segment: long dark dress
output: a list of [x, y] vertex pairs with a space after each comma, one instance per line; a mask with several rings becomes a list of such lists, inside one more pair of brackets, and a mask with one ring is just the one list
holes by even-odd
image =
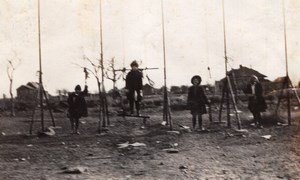
[[84, 98], [87, 94], [88, 92], [87, 87], [86, 85], [84, 90], [85, 91], [83, 91], [78, 94], [77, 94], [74, 92], [69, 94], [68, 100], [69, 108], [69, 115], [74, 118], [77, 118], [86, 117], [88, 113], [87, 110], [87, 106], [86, 102]]
[[[250, 96], [249, 99], [248, 106], [249, 110], [253, 113], [260, 112], [265, 112], [267, 108], [267, 105], [263, 96], [263, 88], [261, 84], [259, 82], [255, 84], [255, 91], [254, 96]], [[244, 91], [245, 94], [252, 94], [251, 84], [248, 84], [245, 90]]]
[[209, 103], [207, 98], [201, 86], [191, 86], [188, 91], [188, 107], [190, 108], [191, 112], [191, 114], [195, 114], [195, 113], [199, 114], [203, 114], [207, 113], [206, 106], [204, 105]]

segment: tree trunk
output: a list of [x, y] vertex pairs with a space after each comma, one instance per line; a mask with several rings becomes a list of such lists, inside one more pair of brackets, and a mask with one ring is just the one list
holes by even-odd
[[10, 79], [10, 92], [11, 100], [10, 98], [11, 105], [10, 109], [11, 107], [11, 116], [15, 116], [14, 100], [14, 99], [12, 91], [12, 85], [13, 81], [14, 80]]
[[101, 95], [101, 91], [99, 79], [97, 78], [98, 93], [99, 103], [99, 107], [98, 105], [99, 111], [99, 115], [98, 113], [99, 118], [98, 127], [98, 132], [101, 133], [102, 118], [101, 113], [102, 112], [101, 105], [101, 98], [102, 100]]
[[104, 92], [101, 92], [101, 96], [100, 94], [101, 98], [101, 102], [102, 114], [103, 121], [102, 122], [102, 127], [106, 127], [106, 113], [105, 102], [105, 98], [104, 100], [105, 96]]

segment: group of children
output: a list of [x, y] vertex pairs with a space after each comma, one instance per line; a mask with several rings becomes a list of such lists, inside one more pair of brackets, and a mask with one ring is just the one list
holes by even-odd
[[[143, 84], [142, 80], [143, 76], [142, 72], [138, 69], [138, 64], [135, 60], [130, 64], [131, 68], [131, 71], [127, 74], [126, 79], [126, 84], [125, 89], [127, 98], [129, 102], [130, 108], [130, 115], [134, 115], [134, 108], [135, 106], [137, 116], [140, 116], [140, 103], [142, 99], [143, 95], [142, 88], [143, 90]], [[88, 113], [86, 101], [85, 102], [84, 96], [86, 96], [88, 92], [88, 88], [86, 85], [84, 91], [81, 91], [81, 87], [82, 86], [78, 85], [75, 88], [75, 92], [69, 93], [68, 100], [67, 100], [69, 107], [68, 112], [68, 116], [70, 120], [71, 124], [71, 128], [74, 134], [79, 134], [78, 130], [80, 121], [79, 121], [81, 117], [86, 117]]]
[[[198, 117], [198, 121], [199, 129], [203, 131], [202, 120], [202, 115], [208, 112], [206, 110], [206, 105], [209, 105], [210, 101], [206, 96], [201, 86], [200, 87], [201, 81], [201, 77], [197, 75], [196, 75], [192, 77], [191, 82], [194, 85], [190, 87], [188, 91], [188, 106], [191, 111], [192, 117], [193, 129], [195, 129], [197, 119]], [[249, 98], [248, 104], [248, 108], [253, 115], [254, 122], [257, 127], [263, 128], [262, 123], [262, 121], [261, 112], [265, 112], [267, 108], [267, 105], [263, 95], [263, 88], [257, 77], [258, 76], [252, 75], [250, 78], [249, 82], [246, 87], [243, 91]]]
[[[203, 130], [202, 115], [207, 113], [206, 105], [209, 105], [210, 101], [205, 94], [204, 91], [200, 85], [202, 80], [199, 75], [194, 75], [191, 80], [192, 86], [188, 90], [187, 104], [190, 111], [192, 115], [192, 125], [195, 130], [198, 119], [198, 126], [200, 130]], [[134, 108], [135, 106], [137, 116], [140, 116], [140, 103], [142, 99], [143, 95], [143, 84], [142, 80], [143, 76], [142, 72], [138, 68], [138, 63], [134, 60], [131, 64], [131, 71], [127, 74], [126, 79], [126, 84], [125, 88], [127, 97], [130, 107], [130, 114], [133, 115], [134, 113]], [[252, 75], [248, 84], [244, 91], [249, 97], [248, 107], [253, 115], [255, 123], [261, 127], [261, 123], [262, 121], [260, 113], [265, 111], [267, 107], [265, 101], [263, 97], [263, 89], [256, 76]], [[88, 92], [86, 85], [84, 91], [81, 91], [80, 85], [75, 86], [75, 92], [69, 94], [68, 102], [69, 106], [68, 112], [71, 123], [71, 127], [74, 133], [79, 134], [78, 130], [79, 126], [79, 118], [87, 116], [87, 107], [85, 102], [84, 97]]]

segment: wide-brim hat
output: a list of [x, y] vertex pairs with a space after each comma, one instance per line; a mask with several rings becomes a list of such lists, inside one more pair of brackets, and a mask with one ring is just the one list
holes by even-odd
[[192, 85], [194, 80], [194, 79], [198, 79], [199, 83], [200, 84], [202, 80], [202, 78], [198, 75], [196, 75], [192, 77], [191, 80]]

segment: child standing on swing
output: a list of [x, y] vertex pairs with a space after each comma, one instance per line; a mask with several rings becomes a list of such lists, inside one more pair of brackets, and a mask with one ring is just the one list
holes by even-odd
[[131, 71], [127, 74], [126, 79], [126, 86], [125, 88], [127, 92], [127, 97], [129, 101], [130, 107], [130, 114], [133, 115], [134, 111], [134, 105], [135, 105], [137, 116], [140, 116], [140, 103], [142, 99], [143, 93], [143, 73], [138, 69], [138, 65], [137, 61], [134, 60], [130, 65], [131, 67]]
[[204, 130], [203, 126], [202, 125], [202, 115], [207, 113], [205, 104], [209, 104], [209, 101], [204, 93], [204, 92], [201, 86], [200, 85], [202, 80], [200, 76], [198, 75], [196, 75], [192, 77], [191, 82], [193, 85], [188, 90], [188, 96], [187, 100], [188, 106], [191, 111], [192, 117], [193, 128], [194, 130], [196, 126], [197, 116], [198, 118], [198, 122], [199, 128], [200, 130]]

